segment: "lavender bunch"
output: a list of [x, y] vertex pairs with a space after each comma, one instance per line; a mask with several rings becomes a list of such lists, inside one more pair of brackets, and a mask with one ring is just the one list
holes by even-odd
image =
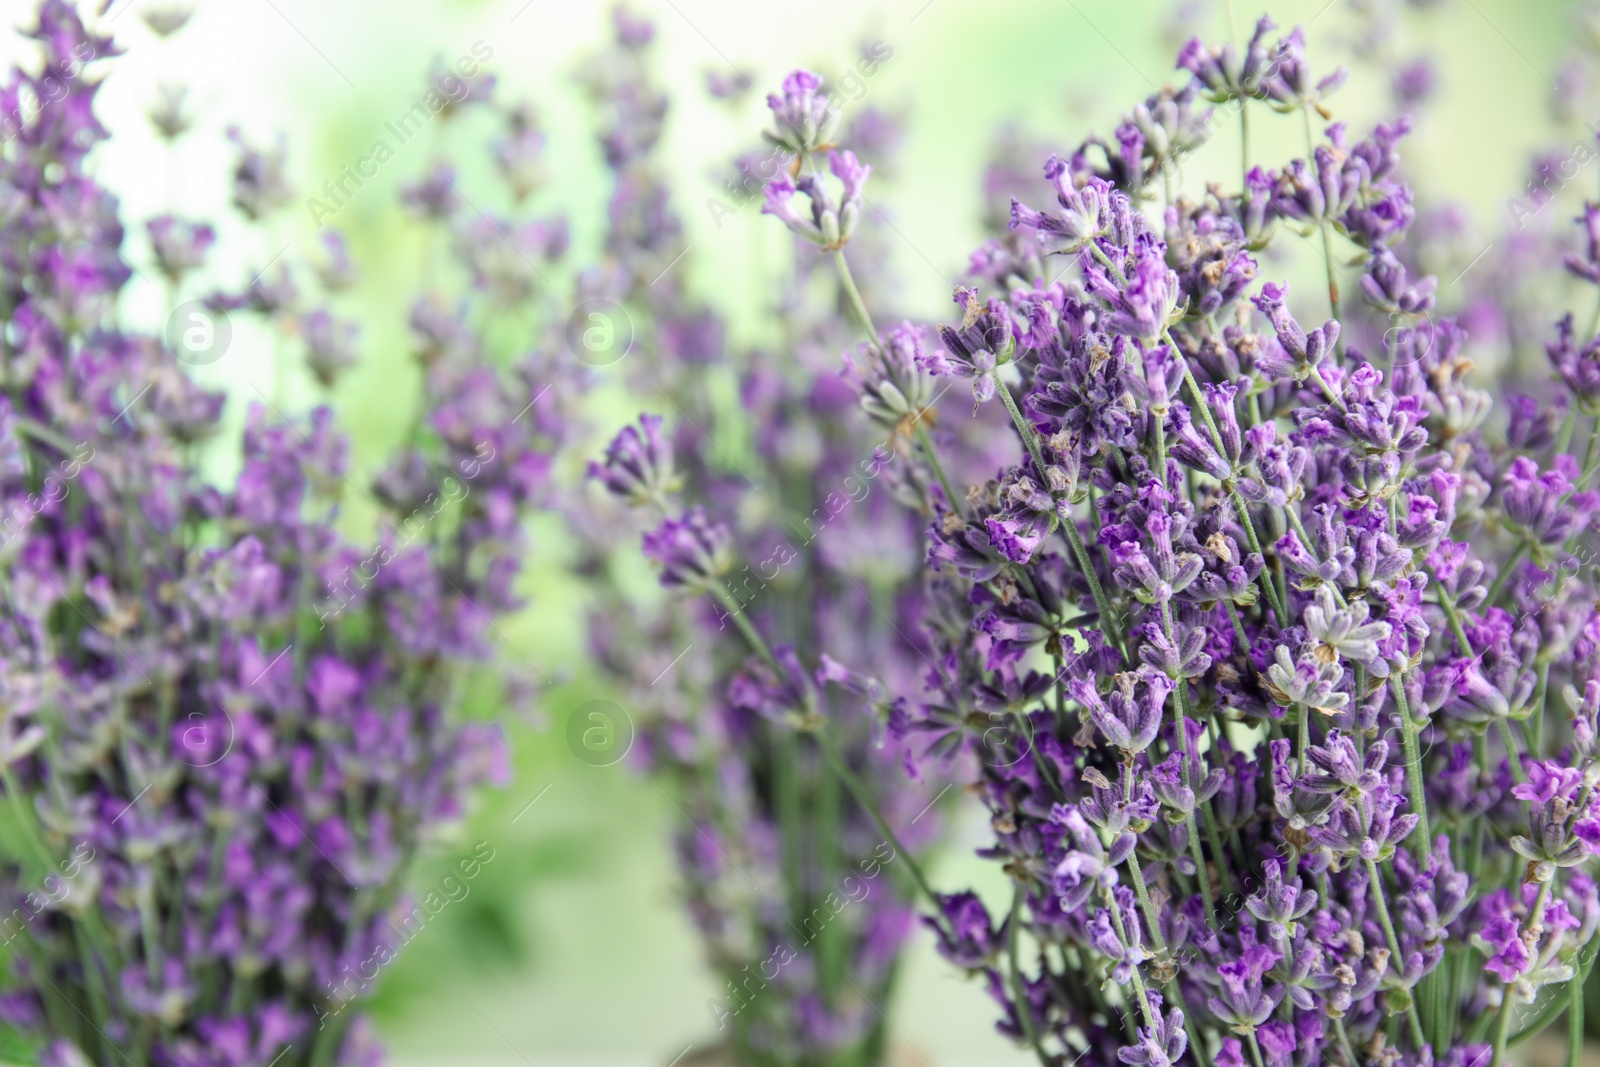
[[[1013, 204], [1009, 235], [974, 257], [975, 286], [956, 290], [959, 319], [913, 356], [912, 367], [969, 382], [974, 400], [1010, 416], [1012, 456], [992, 479], [966, 487], [931, 481], [924, 625], [937, 667], [889, 724], [936, 768], [967, 752], [996, 836], [982, 854], [1002, 865], [1015, 894], [999, 920], [975, 894], [932, 895], [929, 918], [947, 958], [986, 983], [1001, 1009], [1000, 1031], [1032, 1046], [1042, 1063], [1287, 1067], [1314, 1063], [1499, 1065], [1506, 1049], [1566, 1012], [1576, 1058], [1600, 909], [1593, 873], [1600, 620], [1592, 571], [1600, 445], [1585, 367], [1593, 340], [1565, 319], [1550, 336], [1549, 355], [1568, 403], [1512, 402], [1504, 418], [1469, 376], [1464, 325], [1435, 306], [1435, 285], [1396, 254], [1417, 214], [1400, 162], [1404, 116], [1358, 139], [1342, 124], [1320, 127], [1343, 74], [1313, 75], [1299, 29], [1277, 39], [1264, 18], [1246, 49], [1189, 43], [1178, 59], [1192, 83], [1154, 95], [1116, 133], [1044, 165], [1055, 205]], [[1176, 194], [1180, 147], [1261, 106], [1305, 119], [1308, 156], [1272, 170], [1246, 162], [1238, 189], [1215, 183], [1199, 201]], [[1288, 231], [1320, 239], [1332, 315], [1318, 326], [1283, 283], [1261, 279], [1258, 254]], [[868, 411], [902, 378], [897, 334], [877, 333], [840, 243], [828, 241], [874, 371], [857, 384]], [[804, 189], [780, 179], [769, 192], [771, 213], [807, 238], [838, 202], [818, 175]], [[771, 104], [782, 124], [795, 75]], [[1351, 256], [1362, 266], [1351, 285], [1337, 277]], [[1593, 249], [1566, 268], [1585, 277]], [[852, 168], [828, 160], [847, 191]], [[937, 443], [917, 460], [937, 471]]]
[[[855, 421], [850, 382], [859, 371], [836, 362], [850, 330], [838, 321], [838, 290], [821, 306], [804, 300], [804, 272], [783, 286], [790, 297], [772, 311], [786, 338], [775, 352], [744, 352], [729, 342], [722, 318], [692, 298], [681, 227], [650, 155], [666, 106], [649, 77], [649, 26], [618, 9], [616, 46], [593, 63], [605, 125], [601, 142], [616, 177], [606, 244], [614, 260], [586, 280], [625, 312], [651, 362], [621, 364], [634, 390], [656, 409], [620, 431], [590, 470], [600, 496], [586, 522], [592, 529], [628, 527], [618, 504], [632, 509], [645, 554], [676, 599], [664, 610], [611, 575], [620, 565], [596, 560], [588, 570], [599, 578], [591, 641], [615, 688], [642, 718], [635, 761], [654, 774], [684, 820], [675, 844], [686, 903], [723, 988], [708, 1006], [710, 1027], [737, 1063], [883, 1062], [890, 1031], [885, 1019], [902, 949], [915, 924], [907, 878], [921, 879], [916, 857], [940, 833], [936, 788], [905, 780], [906, 745], [888, 738], [885, 722], [903, 707], [887, 693], [909, 687], [928, 664], [926, 643], [911, 635], [922, 608], [913, 557], [921, 523], [898, 499], [918, 500], [925, 488], [903, 461], [934, 382], [911, 364], [912, 336], [899, 358], [912, 376], [901, 391], [880, 393], [877, 424]], [[847, 188], [829, 215], [811, 220], [826, 240], [847, 240], [866, 168], [852, 159], [838, 164]], [[820, 79], [798, 86], [812, 133], [837, 122]], [[787, 161], [781, 144], [764, 157]]]
[[[107, 135], [94, 116], [100, 69], [116, 47], [65, 0], [43, 0], [35, 30], [41, 73], [15, 70], [2, 93], [6, 112], [26, 117], [0, 149], [0, 294], [5, 322], [0, 441], [7, 579], [0, 587], [0, 674], [5, 694], [0, 763], [8, 815], [0, 829], [0, 886], [13, 983], [0, 1002], [0, 1016], [34, 1043], [41, 1064], [375, 1064], [382, 1058], [359, 1004], [395, 953], [436, 911], [435, 895], [412, 902], [402, 888], [413, 857], [448, 838], [475, 786], [507, 774], [498, 730], [459, 721], [464, 665], [488, 662], [495, 619], [519, 605], [511, 591], [524, 547], [518, 518], [538, 496], [554, 434], [547, 413], [458, 330], [427, 351], [428, 388], [413, 435], [368, 489], [357, 486], [328, 408], [290, 419], [262, 393], [236, 442], [222, 432], [223, 397], [194, 383], [167, 342], [128, 329], [117, 312], [131, 274], [116, 202], [88, 173], [91, 149]], [[287, 269], [211, 305], [256, 311], [278, 327], [302, 324], [314, 376], [331, 381], [352, 338], [311, 306]], [[289, 198], [281, 157], [242, 145], [234, 201], [251, 218], [267, 217]], [[158, 221], [150, 227], [156, 264], [174, 286], [202, 260], [211, 232], [197, 224]], [[348, 539], [335, 529], [352, 506], [379, 515], [375, 539]], [[200, 460], [238, 450], [237, 475], [223, 486], [206, 480]], [[467, 878], [495, 857], [486, 841], [455, 861]], [[336, 289], [349, 275], [336, 240], [323, 277]], [[65, 92], [47, 97], [41, 80], [71, 70]]]

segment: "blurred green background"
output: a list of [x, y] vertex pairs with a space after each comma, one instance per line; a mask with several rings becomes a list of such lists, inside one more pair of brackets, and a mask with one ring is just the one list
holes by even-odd
[[[858, 41], [883, 39], [894, 49], [860, 101], [903, 116], [910, 127], [898, 173], [871, 192], [892, 227], [904, 309], [941, 316], [966, 255], [980, 240], [980, 178], [991, 141], [1010, 126], [1064, 151], [1169, 80], [1182, 31], [1219, 41], [1228, 34], [1223, 4], [1156, 0], [816, 0], [788, 5], [744, 0], [638, 0], [633, 9], [656, 20], [658, 75], [674, 96], [665, 143], [692, 249], [691, 287], [732, 316], [735, 339], [759, 334], [756, 291], [786, 251], [787, 237], [752, 204], [719, 221], [707, 208], [732, 155], [751, 146], [764, 120], [759, 95], [797, 64], [835, 71], [853, 60]], [[504, 635], [508, 663], [531, 663], [556, 682], [532, 707], [477, 709], [510, 721], [518, 783], [487, 800], [459, 841], [417, 874], [420, 887], [480, 840], [496, 851], [465, 900], [450, 905], [385, 976], [375, 1014], [398, 1065], [500, 1063], [665, 1064], [712, 1033], [711, 984], [675, 898], [666, 837], [677, 815], [656, 788], [619, 767], [593, 768], [572, 757], [561, 732], [572, 709], [604, 692], [584, 673], [581, 590], [564, 572], [568, 535], [548, 521], [535, 528], [535, 557], [524, 580], [530, 608]], [[116, 36], [127, 48], [101, 97], [114, 140], [97, 155], [98, 170], [136, 220], [174, 207], [187, 217], [228, 218], [229, 124], [259, 143], [285, 133], [302, 199], [356, 158], [420, 95], [429, 62], [487, 44], [502, 93], [533, 100], [550, 135], [551, 184], [534, 204], [540, 214], [563, 210], [573, 222], [573, 263], [593, 261], [609, 189], [574, 72], [608, 34], [608, 5], [594, 0], [203, 0], [192, 26], [168, 42], [155, 39], [129, 11], [158, 0], [114, 7]], [[1554, 124], [1547, 105], [1561, 65], [1585, 35], [1575, 6], [1550, 0], [1442, 0], [1416, 12], [1402, 2], [1386, 59], [1432, 55], [1440, 70], [1437, 93], [1419, 109], [1406, 163], [1433, 201], [1459, 200], [1489, 237], [1512, 222], [1506, 201], [1522, 193], [1533, 151], [1571, 149], [1573, 133]], [[415, 178], [431, 148], [408, 144], [336, 217], [364, 277], [346, 312], [364, 320], [363, 362], [334, 397], [362, 470], [401, 434], [417, 392], [403, 325], [424, 250], [394, 201], [398, 183]], [[992, 1012], [982, 989], [950, 973], [919, 937], [894, 1007], [898, 1037], [938, 1067], [1029, 1061], [991, 1031]], [[297, 205], [265, 236], [223, 224], [215, 277], [236, 284], [277, 255], [303, 259], [316, 253], [309, 212]], [[1316, 70], [1345, 55], [1363, 20], [1351, 0], [1272, 1], [1265, 6], [1281, 26], [1305, 23]], [[232, 389], [232, 415], [273, 380], [278, 351], [244, 327], [225, 358], [200, 373]], [[188, 84], [202, 117], [170, 160], [143, 118], [160, 80]], [[1354, 62], [1350, 84], [1332, 99], [1335, 115], [1362, 131], [1391, 108], [1388, 70]], [[969, 854], [986, 829], [969, 817], [932, 873], [950, 889], [985, 877]], [[1304, 149], [1298, 116], [1256, 122], [1255, 159], [1273, 165]], [[1237, 175], [1238, 132], [1226, 129], [1193, 160], [1185, 185], [1198, 190], [1200, 174]], [[759, 88], [734, 112], [704, 95], [705, 71], [746, 72]], [[156, 329], [167, 305], [160, 292], [135, 285], [128, 313]], [[482, 131], [469, 118], [450, 129], [450, 153], [482, 160]], [[289, 380], [288, 397], [299, 406], [316, 399], [308, 382]], [[1600, 165], [1590, 161], [1574, 183], [1592, 194]], [[27, 0], [5, 0], [10, 23], [27, 22]], [[1241, 33], [1261, 7], [1235, 0]], [[130, 224], [130, 255], [144, 263], [141, 241]]]

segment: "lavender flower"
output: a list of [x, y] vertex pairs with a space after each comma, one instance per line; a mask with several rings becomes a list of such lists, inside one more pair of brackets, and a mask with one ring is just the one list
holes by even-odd
[[[881, 424], [904, 411], [884, 385], [911, 360], [933, 375], [964, 377], [1011, 422], [1005, 451], [952, 434], [907, 445], [909, 504], [930, 518], [923, 561], [937, 573], [923, 616], [935, 666], [910, 687], [876, 694], [904, 736], [925, 742], [915, 773], [965, 773], [993, 828], [980, 854], [1002, 870], [1016, 896], [1002, 936], [968, 896], [929, 899], [947, 954], [986, 977], [1004, 1033], [1029, 1043], [1043, 1062], [1205, 1063], [1305, 1067], [1319, 1062], [1498, 1064], [1510, 1029], [1494, 1037], [1496, 1007], [1565, 998], [1593, 929], [1575, 919], [1590, 898], [1600, 702], [1600, 592], [1573, 557], [1594, 550], [1594, 463], [1600, 383], [1593, 343], [1566, 317], [1547, 346], [1559, 382], [1495, 411], [1491, 389], [1469, 381], [1474, 315], [1427, 272], [1438, 253], [1400, 168], [1404, 116], [1357, 140], [1341, 123], [1316, 129], [1345, 72], [1315, 70], [1300, 29], [1271, 42], [1265, 18], [1244, 47], [1189, 43], [1178, 58], [1190, 85], [1152, 95], [1114, 130], [1044, 164], [1050, 211], [1020, 201], [971, 262], [998, 296], [958, 289], [961, 322], [940, 328], [941, 352], [896, 337], [892, 363], [871, 328], [871, 299], [849, 302], [868, 338], [851, 380]], [[1236, 170], [1197, 199], [1169, 190], [1159, 228], [1145, 213], [1153, 178], [1185, 154], [1201, 96], [1237, 107], [1303, 113], [1306, 157]], [[1359, 263], [1362, 300], [1343, 307], [1331, 274], [1323, 325], [1260, 265], [1284, 263], [1279, 234], [1301, 228], [1323, 239], [1307, 266]], [[846, 287], [855, 288], [854, 245], [834, 258]], [[1580, 278], [1600, 256], [1589, 249], [1566, 264]], [[1547, 281], [1555, 256], [1519, 267]], [[1051, 254], [1070, 254], [1062, 270], [1040, 269]], [[999, 714], [998, 736], [975, 728]]]
[[168, 214], [149, 220], [147, 225], [153, 252], [160, 270], [175, 287], [185, 275], [203, 265], [206, 254], [215, 241], [215, 233], [211, 226], [201, 223], [186, 222]]
[[700, 508], [695, 507], [678, 519], [669, 518], [644, 537], [643, 553], [661, 568], [661, 583], [668, 588], [682, 588], [692, 592], [706, 590], [732, 566], [731, 534], [725, 525], [711, 522]]
[[[792, 181], [783, 174], [767, 186], [763, 213], [775, 215], [796, 234], [830, 251], [838, 250], [849, 240], [854, 231], [861, 201], [861, 191], [872, 168], [859, 164], [853, 152], [828, 152], [829, 169], [842, 185], [842, 198], [836, 203], [818, 174], [807, 173]], [[803, 217], [794, 210], [792, 201], [797, 192], [805, 194], [810, 204], [809, 218]]]
[[[12, 363], [0, 420], [0, 499], [32, 516], [8, 532], [11, 568], [0, 602], [0, 673], [8, 699], [4, 786], [20, 836], [0, 853], [0, 891], [19, 928], [5, 1015], [49, 1064], [370, 1064], [381, 1054], [360, 1008], [377, 974], [428, 911], [404, 895], [405, 871], [428, 844], [466, 813], [474, 787], [507, 777], [498, 730], [456, 718], [459, 674], [491, 659], [490, 622], [521, 605], [513, 590], [524, 547], [518, 521], [535, 502], [556, 430], [538, 411], [520, 422], [514, 384], [464, 346], [435, 363], [410, 439], [370, 499], [351, 483], [345, 443], [325, 407], [287, 419], [253, 405], [230, 440], [220, 395], [200, 388], [161, 341], [130, 329], [117, 312], [127, 278], [117, 204], [89, 175], [94, 148], [107, 135], [94, 116], [103, 63], [116, 49], [88, 28], [67, 0], [44, 0], [33, 31], [47, 68], [91, 55], [88, 75], [67, 80], [65, 99], [27, 119], [0, 166], [0, 240], [13, 289], [10, 315], [28, 359]], [[303, 324], [315, 372], [330, 374], [356, 355], [353, 335], [328, 313], [303, 313], [288, 270], [215, 302], [261, 316], [268, 331]], [[271, 215], [288, 197], [283, 148], [266, 153], [241, 144], [233, 201], [250, 222]], [[213, 241], [210, 226], [161, 217], [148, 224], [158, 265], [176, 287]], [[349, 539], [330, 524], [341, 503], [363, 503], [378, 525], [368, 538]], [[220, 483], [195, 446], [237, 452], [237, 476]], [[33, 75], [12, 72], [7, 99]], [[486, 842], [470, 862], [494, 858]]]
[[806, 70], [796, 70], [785, 79], [780, 92], [767, 95], [767, 104], [773, 115], [775, 128], [762, 134], [770, 143], [801, 156], [826, 148], [838, 115], [822, 91], [822, 81], [818, 76]]
[[[932, 407], [938, 395], [926, 329], [909, 323], [862, 341], [849, 326], [793, 296], [813, 288], [819, 250], [881, 257], [882, 241], [859, 224], [868, 170], [852, 149], [830, 145], [837, 116], [817, 76], [796, 71], [769, 100], [777, 126], [765, 136], [781, 150], [754, 154], [766, 207], [800, 238], [788, 295], [774, 305], [785, 339], [774, 352], [741, 351], [721, 314], [685, 294], [682, 225], [653, 155], [664, 103], [650, 73], [647, 24], [634, 21], [589, 69], [606, 129], [601, 139], [615, 177], [605, 246], [615, 265], [583, 280], [651, 329], [659, 359], [629, 362], [621, 371], [639, 396], [665, 397], [681, 416], [676, 436], [650, 415], [617, 434], [589, 472], [607, 491], [563, 508], [586, 542], [584, 569], [601, 603], [592, 619], [591, 646], [609, 681], [628, 694], [641, 721], [639, 760], [686, 818], [675, 840], [683, 894], [711, 967], [727, 986], [709, 1005], [710, 1021], [740, 1063], [800, 1064], [846, 1058], [873, 1063], [889, 1030], [868, 1002], [885, 1003], [898, 958], [914, 926], [908, 893], [922, 881], [917, 853], [940, 834], [940, 773], [908, 781], [912, 740], [904, 691], [929, 665], [915, 626], [925, 593], [917, 543], [922, 523], [900, 504], [939, 481], [931, 469], [904, 461], [915, 442], [946, 434]], [[1005, 933], [975, 896], [955, 894], [925, 918], [949, 960], [992, 978], [1004, 949]], [[645, 552], [676, 596], [666, 605], [610, 578], [609, 553], [635, 556], [640, 525]], [[986, 695], [985, 729], [998, 750], [1009, 749], [1005, 691]], [[713, 438], [748, 441], [733, 473]], [[740, 400], [736, 416], [710, 398], [723, 389]], [[882, 626], [878, 594], [891, 597], [893, 622]], [[883, 288], [868, 281], [855, 297], [873, 299]]]
[[679, 488], [680, 482], [674, 469], [672, 451], [662, 434], [662, 419], [658, 416], [647, 414], [640, 417], [638, 425], [625, 427], [607, 448], [604, 464], [590, 463], [589, 476], [600, 481], [609, 492], [632, 505], [657, 504], [664, 505], [668, 496]]

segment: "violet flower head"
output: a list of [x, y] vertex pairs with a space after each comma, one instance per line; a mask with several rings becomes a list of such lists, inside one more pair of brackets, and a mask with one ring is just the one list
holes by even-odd
[[1052, 812], [1051, 821], [1064, 829], [1072, 845], [1063, 855], [1053, 873], [1054, 890], [1065, 909], [1076, 910], [1097, 890], [1108, 891], [1118, 883], [1117, 866], [1126, 859], [1134, 844], [1134, 835], [1126, 832], [1107, 848], [1078, 809], [1058, 806]]
[[1600, 286], [1600, 203], [1585, 203], [1582, 215], [1577, 218], [1584, 225], [1585, 241], [1583, 254], [1569, 254], [1563, 259], [1567, 271], [1573, 275]]
[[1556, 337], [1545, 344], [1550, 363], [1581, 410], [1590, 413], [1600, 410], [1600, 338], [1581, 343], [1575, 338], [1573, 317], [1568, 313], [1558, 325]]
[[238, 148], [239, 156], [233, 173], [233, 204], [252, 221], [263, 219], [291, 202], [293, 191], [286, 174], [287, 147], [281, 138], [275, 148], [265, 149], [254, 147], [245, 141], [237, 127], [230, 127], [228, 135]]
[[356, 364], [360, 358], [355, 344], [359, 335], [359, 325], [336, 319], [325, 309], [319, 308], [301, 317], [300, 329], [307, 348], [307, 363], [315, 378], [325, 387], [331, 387], [340, 374]]
[[887, 330], [880, 345], [863, 344], [853, 353], [846, 353], [845, 376], [861, 392], [861, 405], [874, 421], [888, 428], [901, 428], [927, 417], [929, 404], [936, 395], [935, 377], [926, 370], [929, 359], [924, 328], [908, 321]]
[[1383, 311], [1410, 315], [1428, 312], [1433, 306], [1436, 280], [1430, 277], [1423, 279], [1414, 286], [1409, 283], [1406, 268], [1388, 248], [1379, 243], [1372, 246], [1372, 258], [1361, 278], [1362, 292], [1373, 305]]
[[[1089, 292], [1103, 302], [1106, 308], [1105, 326], [1113, 332], [1148, 341], [1159, 338], [1173, 316], [1179, 292], [1178, 276], [1167, 266], [1164, 243], [1151, 232], [1139, 232], [1130, 249], [1119, 250], [1120, 263], [1115, 260], [1103, 265], [1086, 251], [1079, 254]], [[1113, 193], [1113, 200], [1123, 194]]]
[[1216, 967], [1217, 992], [1208, 1000], [1208, 1006], [1213, 1013], [1235, 1030], [1248, 1033], [1265, 1023], [1283, 996], [1283, 986], [1266, 982], [1267, 972], [1278, 962], [1279, 955], [1265, 945], [1255, 945], [1244, 950], [1241, 956]]
[[668, 499], [680, 486], [681, 480], [674, 468], [671, 446], [662, 433], [661, 416], [642, 414], [637, 424], [624, 427], [607, 447], [603, 463], [590, 462], [588, 476], [600, 482], [609, 493], [633, 506], [665, 505]]
[[1118, 1049], [1119, 1062], [1136, 1067], [1172, 1067], [1182, 1056], [1188, 1047], [1188, 1037], [1184, 1027], [1185, 1017], [1182, 1010], [1175, 1007], [1163, 1015], [1160, 995], [1152, 991], [1147, 994], [1158, 1021], [1154, 1028], [1139, 1027], [1139, 1044]]
[[939, 953], [956, 966], [971, 970], [979, 970], [993, 965], [1004, 945], [982, 901], [970, 891], [944, 896], [939, 903], [946, 922], [941, 924], [924, 919], [939, 935]]
[[456, 177], [454, 168], [447, 163], [441, 161], [434, 166], [424, 179], [405, 185], [402, 190], [402, 202], [416, 217], [435, 220], [446, 220], [458, 210], [462, 201], [455, 187]]
[[[782, 174], [767, 185], [762, 213], [777, 216], [794, 233], [829, 251], [836, 251], [850, 240], [859, 216], [862, 189], [872, 169], [860, 163], [851, 151], [828, 152], [830, 171], [842, 187], [842, 198], [836, 202], [820, 174], [808, 172], [793, 180]], [[804, 216], [795, 211], [793, 200], [797, 193], [804, 193], [810, 205], [809, 214]]]
[[186, 274], [203, 266], [207, 253], [215, 241], [215, 232], [211, 225], [184, 221], [170, 215], [163, 215], [148, 221], [146, 225], [158, 267], [170, 282], [176, 286]]
[[1164, 675], [1142, 667], [1136, 671], [1116, 675], [1110, 694], [1103, 700], [1088, 679], [1074, 679], [1068, 686], [1068, 694], [1083, 707], [1109, 743], [1130, 758], [1145, 750], [1155, 741], [1165, 716], [1166, 700], [1175, 684]]
[[1600, 497], [1593, 492], [1577, 492], [1575, 481], [1580, 475], [1576, 460], [1562, 453], [1554, 458], [1553, 469], [1541, 472], [1534, 461], [1524, 456], [1518, 456], [1504, 475], [1503, 500], [1507, 518], [1518, 525], [1535, 544], [1545, 545], [1564, 543], [1573, 530], [1586, 522], [1589, 515], [1600, 507]]
[[1053, 155], [1045, 166], [1045, 176], [1056, 188], [1059, 210], [1046, 215], [1029, 207], [1012, 198], [1010, 212], [1010, 229], [1035, 231], [1046, 241], [1054, 244], [1047, 251], [1063, 254], [1076, 253], [1090, 240], [1102, 234], [1106, 228], [1105, 210], [1111, 191], [1110, 185], [1102, 179], [1090, 175], [1081, 185], [1076, 184], [1066, 162]]
[[1264, 15], [1258, 19], [1242, 55], [1236, 45], [1230, 42], [1216, 47], [1209, 47], [1198, 38], [1191, 38], [1181, 49], [1176, 62], [1177, 68], [1189, 71], [1213, 99], [1220, 102], [1233, 98], [1253, 96], [1257, 93], [1261, 78], [1268, 68], [1269, 50], [1265, 37], [1276, 26], [1270, 18]]
[[731, 533], [723, 523], [711, 521], [697, 504], [681, 517], [664, 519], [659, 526], [643, 535], [644, 555], [659, 567], [661, 584], [666, 588], [697, 592], [707, 589], [732, 567], [733, 561]]
[[1284, 866], [1280, 861], [1269, 861], [1265, 867], [1265, 881], [1260, 891], [1246, 899], [1246, 907], [1251, 915], [1266, 925], [1269, 940], [1278, 945], [1289, 943], [1297, 932], [1298, 922], [1317, 906], [1318, 894], [1303, 887], [1299, 878], [1291, 872], [1286, 880]]
[[1289, 287], [1268, 282], [1251, 302], [1272, 321], [1283, 356], [1270, 356], [1265, 352], [1257, 364], [1271, 374], [1292, 376], [1296, 381], [1302, 381], [1322, 364], [1334, 350], [1340, 331], [1339, 323], [1329, 320], [1321, 328], [1306, 332], [1289, 312], [1285, 300]]
[[828, 147], [838, 115], [822, 85], [821, 77], [800, 68], [784, 78], [780, 91], [768, 95], [767, 104], [773, 115], [774, 128], [763, 132], [763, 137], [772, 144], [802, 157]]
[[973, 394], [976, 401], [981, 402], [992, 398], [996, 393], [995, 373], [997, 368], [1011, 361], [1016, 351], [1015, 325], [1009, 306], [997, 298], [992, 298], [985, 304], [980, 304], [976, 289], [959, 286], [953, 298], [963, 312], [961, 323], [954, 327], [942, 324], [938, 328], [939, 336], [945, 347], [944, 351], [930, 355], [924, 361], [925, 368], [935, 375], [967, 377], [973, 380]]

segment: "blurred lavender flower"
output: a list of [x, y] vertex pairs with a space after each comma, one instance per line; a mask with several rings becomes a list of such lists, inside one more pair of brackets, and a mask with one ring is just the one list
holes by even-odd
[[[456, 718], [460, 674], [490, 660], [492, 620], [520, 606], [514, 588], [524, 547], [519, 519], [537, 501], [558, 427], [466, 343], [435, 354], [415, 428], [372, 498], [358, 502], [344, 443], [325, 407], [288, 421], [256, 405], [244, 413], [235, 478], [219, 485], [194, 445], [207, 438], [224, 449], [223, 397], [194, 383], [161, 340], [128, 330], [116, 308], [129, 276], [116, 201], [90, 177], [89, 153], [107, 135], [94, 118], [100, 73], [68, 80], [63, 106], [32, 116], [0, 152], [0, 236], [16, 342], [29, 356], [10, 361], [0, 415], [0, 496], [6, 515], [26, 506], [30, 521], [8, 531], [11, 569], [0, 600], [0, 675], [7, 698], [3, 786], [16, 818], [0, 857], [3, 909], [18, 918], [4, 1018], [39, 1048], [39, 1063], [234, 1066], [250, 1063], [371, 1065], [382, 1055], [359, 1006], [424, 909], [403, 892], [410, 863], [466, 814], [474, 787], [507, 778], [499, 730]], [[266, 329], [300, 329], [313, 373], [327, 382], [357, 356], [354, 327], [321, 308], [302, 313], [296, 277], [285, 267], [211, 303], [263, 316]], [[253, 222], [286, 203], [285, 152], [248, 147], [235, 133], [234, 205]], [[33, 31], [48, 66], [116, 53], [65, 0], [43, 0]], [[199, 266], [214, 237], [210, 226], [163, 216], [147, 223], [157, 264], [174, 286]], [[368, 541], [346, 539], [334, 527], [341, 506], [364, 502], [378, 524]], [[351, 277], [341, 244], [330, 244], [326, 277], [341, 285]], [[12, 72], [7, 99], [33, 75]]]

